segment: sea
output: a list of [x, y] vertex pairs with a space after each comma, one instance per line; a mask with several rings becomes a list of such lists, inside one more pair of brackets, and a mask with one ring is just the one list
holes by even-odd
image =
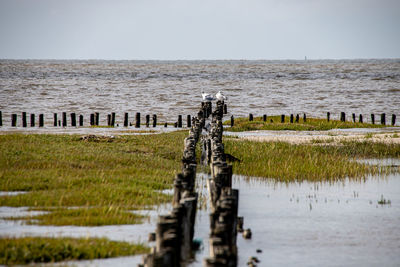
[[386, 113], [388, 118], [393, 114], [400, 115], [400, 59], [370, 59], [366, 60], [280, 60], [276, 61], [260, 60], [176, 61], [152, 61], [78, 60], [0, 60], [0, 110], [3, 116], [3, 123], [8, 125], [12, 113], [44, 113], [46, 126], [52, 124], [53, 113], [64, 112], [82, 114], [87, 122], [90, 113], [100, 112], [100, 124], [106, 123], [107, 113], [116, 112], [118, 122], [123, 120], [124, 113], [128, 112], [133, 119], [136, 112], [143, 114], [157, 114], [160, 122], [175, 122], [178, 115], [195, 115], [200, 105], [202, 91], [214, 94], [220, 91], [227, 96], [228, 113], [236, 117], [247, 116], [251, 112], [254, 116], [288, 114], [306, 114], [313, 117], [325, 117], [327, 112], [331, 112], [331, 118], [339, 118], [340, 112], [364, 114], [364, 121], [368, 121], [371, 113], [377, 114]]

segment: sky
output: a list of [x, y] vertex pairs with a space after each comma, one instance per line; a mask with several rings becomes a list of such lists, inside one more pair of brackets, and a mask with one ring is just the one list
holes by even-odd
[[400, 0], [106, 0], [0, 0], [0, 59], [83, 59], [152, 60], [254, 59], [335, 59], [374, 58], [400, 58]]

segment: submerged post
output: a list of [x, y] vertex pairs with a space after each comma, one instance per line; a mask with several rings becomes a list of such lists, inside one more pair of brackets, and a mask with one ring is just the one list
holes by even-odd
[[153, 114], [153, 127], [156, 127], [157, 125], [157, 115], [155, 114]]
[[67, 114], [68, 113], [64, 112], [62, 114], [62, 126], [65, 127], [67, 126]]
[[363, 123], [363, 118], [362, 114], [359, 114], [359, 122], [362, 123]]
[[267, 120], [267, 115], [265, 113], [263, 116], [263, 122], [266, 122]]
[[72, 127], [76, 127], [76, 114], [74, 113], [72, 113], [70, 114], [71, 118], [71, 125]]
[[373, 114], [371, 114], [371, 123], [374, 124], [375, 124], [375, 115]]
[[249, 116], [249, 121], [253, 121], [253, 114], [250, 113]]
[[329, 123], [330, 119], [330, 112], [327, 112], [327, 120]]
[[231, 119], [231, 127], [235, 126], [234, 125], [234, 117], [232, 114]]
[[115, 116], [116, 116], [115, 112], [112, 112], [111, 115], [111, 126], [114, 127], [115, 125]]
[[345, 118], [345, 112], [341, 112], [340, 119], [341, 122], [345, 122], [346, 121]]
[[82, 128], [83, 124], [83, 115], [79, 115], [79, 126], [81, 126]]
[[150, 123], [150, 116], [148, 113], [145, 118], [146, 118], [146, 127], [149, 127]]
[[281, 123], [284, 123], [285, 121], [285, 116], [283, 113], [281, 116]]
[[392, 118], [391, 122], [392, 126], [394, 126], [396, 122], [396, 115], [394, 114], [392, 114]]
[[303, 115], [303, 122], [306, 122], [307, 121], [307, 117], [305, 112]]
[[293, 123], [294, 121], [294, 116], [292, 113], [290, 116], [290, 123]]
[[95, 116], [92, 112], [90, 115], [90, 125], [93, 126], [95, 125]]
[[299, 121], [299, 114], [296, 114], [296, 118], [295, 122], [298, 123]]
[[352, 114], [353, 123], [357, 122], [356, 121], [356, 115], [357, 114], [353, 113]]
[[2, 117], [2, 111], [0, 111], [0, 128], [3, 124]]

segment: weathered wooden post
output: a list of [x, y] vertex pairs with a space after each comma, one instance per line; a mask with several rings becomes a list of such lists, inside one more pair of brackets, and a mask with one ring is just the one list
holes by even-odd
[[53, 116], [54, 120], [53, 125], [55, 127], [57, 127], [57, 121], [58, 121], [57, 117], [57, 113], [54, 113]]
[[305, 112], [303, 115], [303, 122], [306, 122], [307, 121], [307, 117]]
[[99, 126], [99, 120], [100, 116], [98, 112], [96, 112], [95, 115], [96, 115], [95, 118], [96, 126]]
[[44, 127], [44, 114], [39, 114], [39, 127]]
[[346, 121], [345, 116], [345, 112], [341, 112], [340, 119], [341, 122], [345, 122]]
[[381, 123], [382, 125], [386, 125], [386, 115], [387, 114], [383, 113], [381, 115]]
[[136, 119], [135, 126], [136, 128], [140, 128], [140, 112], [137, 112], [136, 115]]
[[371, 123], [374, 124], [375, 124], [375, 115], [373, 114], [371, 114]]
[[58, 126], [61, 127], [61, 120], [58, 120]]
[[359, 122], [362, 123], [363, 123], [363, 118], [362, 114], [359, 114]]
[[22, 112], [22, 125], [23, 127], [27, 127], [27, 123], [26, 112]]
[[146, 121], [146, 127], [149, 127], [150, 123], [150, 116], [148, 113], [145, 117]]
[[76, 114], [74, 113], [72, 113], [70, 114], [71, 118], [71, 125], [72, 127], [76, 127]]
[[267, 120], [267, 115], [265, 113], [263, 116], [263, 122], [266, 122]]
[[95, 114], [91, 113], [90, 116], [90, 125], [93, 126], [95, 125]]
[[281, 123], [284, 123], [285, 121], [285, 116], [283, 113], [281, 116]]
[[111, 114], [111, 126], [114, 127], [115, 125], [115, 120], [116, 114], [117, 113], [113, 112]]
[[178, 126], [178, 122], [174, 122], [174, 127], [177, 128]]
[[187, 115], [187, 127], [190, 128], [191, 128], [191, 115]]
[[153, 128], [157, 126], [157, 115], [155, 114], [154, 113], [152, 118], [153, 120]]
[[68, 113], [64, 112], [62, 114], [62, 126], [65, 127], [67, 126], [67, 114]]
[[83, 125], [83, 115], [79, 115], [79, 126], [82, 127]]
[[295, 122], [298, 123], [299, 123], [299, 114], [296, 114], [296, 118]]
[[293, 123], [294, 121], [294, 116], [292, 113], [290, 116], [290, 123]]
[[329, 123], [330, 119], [330, 112], [327, 112], [327, 120]]
[[17, 114], [12, 114], [11, 117], [11, 125], [12, 127], [16, 127], [17, 121]]
[[111, 126], [111, 114], [107, 114], [107, 126]]
[[124, 116], [124, 127], [128, 127], [128, 113], [125, 113]]
[[223, 114], [227, 114], [227, 104], [224, 104], [223, 113]]
[[31, 127], [35, 127], [35, 114], [30, 114], [30, 125]]
[[394, 126], [396, 122], [396, 116], [397, 115], [393, 114], [392, 115], [391, 125]]
[[178, 127], [181, 128], [182, 128], [182, 115], [178, 115]]
[[250, 113], [249, 116], [249, 121], [253, 121], [253, 114]]
[[231, 119], [231, 127], [235, 126], [234, 125], [234, 117], [232, 114]]
[[357, 122], [356, 121], [356, 115], [357, 114], [353, 113], [352, 114], [353, 123]]
[[166, 127], [167, 129], [168, 124], [166, 121], [164, 124], [165, 129]]
[[2, 117], [2, 111], [0, 111], [0, 128], [3, 124]]

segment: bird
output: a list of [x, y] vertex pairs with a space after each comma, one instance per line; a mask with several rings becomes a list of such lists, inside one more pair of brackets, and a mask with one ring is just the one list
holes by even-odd
[[203, 100], [206, 101], [210, 101], [214, 100], [214, 97], [210, 94], [206, 93], [203, 91], [201, 92]]
[[217, 91], [219, 92], [215, 95], [217, 100], [222, 101], [227, 100], [227, 97], [222, 94], [221, 91]]

